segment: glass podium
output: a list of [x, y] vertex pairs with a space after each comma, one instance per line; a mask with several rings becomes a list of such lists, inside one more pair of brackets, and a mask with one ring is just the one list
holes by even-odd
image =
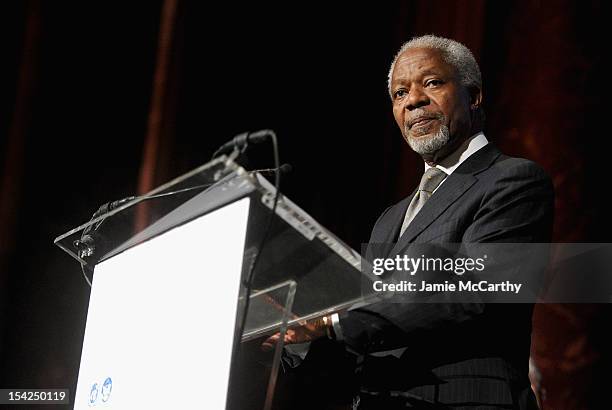
[[[228, 157], [221, 156], [141, 196], [118, 201], [96, 213], [95, 218], [56, 238], [55, 243], [93, 276], [92, 287], [75, 400], [75, 409], [112, 408], [269, 409], [272, 405], [283, 346], [279, 344], [274, 352], [264, 352], [258, 348], [267, 337], [304, 321], [366, 303], [370, 296], [362, 293], [375, 278], [362, 272], [360, 255], [332, 234], [286, 197], [279, 195], [275, 213], [271, 214], [276, 193], [274, 186], [258, 173], [248, 172]], [[266, 229], [268, 233], [263, 249], [259, 249]], [[245, 284], [250, 276], [250, 292]]]

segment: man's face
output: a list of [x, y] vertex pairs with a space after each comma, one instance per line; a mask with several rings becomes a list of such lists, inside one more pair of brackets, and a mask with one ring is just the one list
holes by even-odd
[[412, 148], [427, 159], [440, 159], [449, 154], [448, 148], [456, 146], [472, 134], [472, 104], [479, 104], [481, 96], [479, 90], [475, 90], [472, 96], [465, 86], [461, 85], [455, 69], [443, 61], [438, 50], [426, 48], [408, 49], [397, 58], [391, 81], [391, 90], [393, 101], [393, 115], [404, 137]]

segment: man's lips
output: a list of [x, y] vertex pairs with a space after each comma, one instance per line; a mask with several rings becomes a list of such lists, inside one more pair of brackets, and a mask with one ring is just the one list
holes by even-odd
[[408, 129], [411, 129], [416, 126], [417, 127], [423, 126], [434, 120], [437, 120], [437, 117], [427, 116], [429, 117], [418, 117], [414, 119], [408, 121]]

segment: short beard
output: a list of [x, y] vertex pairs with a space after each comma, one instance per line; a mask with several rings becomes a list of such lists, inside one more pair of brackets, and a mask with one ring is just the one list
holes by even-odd
[[417, 137], [411, 137], [407, 129], [405, 138], [411, 148], [420, 155], [426, 155], [430, 156], [434, 154], [448, 143], [450, 139], [450, 132], [448, 127], [444, 125], [441, 125], [438, 131], [432, 135]]

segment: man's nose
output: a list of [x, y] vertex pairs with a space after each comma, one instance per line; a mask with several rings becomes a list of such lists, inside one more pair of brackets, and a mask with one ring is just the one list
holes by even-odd
[[430, 101], [428, 96], [421, 87], [412, 87], [409, 93], [405, 108], [410, 111], [424, 106], [428, 105]]

